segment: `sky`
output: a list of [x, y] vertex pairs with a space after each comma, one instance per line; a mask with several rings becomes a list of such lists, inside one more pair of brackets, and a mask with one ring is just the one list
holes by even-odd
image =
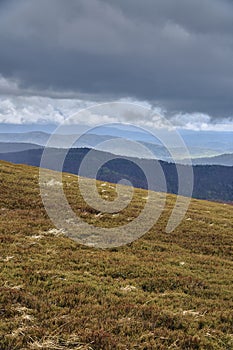
[[[233, 2], [229, 0], [71, 0], [0, 0], [0, 123], [22, 124], [33, 123], [60, 123], [77, 111], [93, 104], [110, 101], [128, 101], [146, 106], [152, 111], [163, 115], [179, 128], [199, 130], [233, 130]], [[85, 122], [90, 125], [101, 122], [101, 116], [89, 116]], [[152, 120], [148, 114], [142, 122], [151, 126]]]

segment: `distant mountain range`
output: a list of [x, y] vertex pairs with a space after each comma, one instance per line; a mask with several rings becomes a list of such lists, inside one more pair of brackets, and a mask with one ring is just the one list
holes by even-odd
[[[178, 129], [177, 131], [183, 139], [188, 148], [197, 147], [201, 149], [212, 150], [212, 154], [209, 154], [208, 156], [226, 153], [233, 153], [233, 131], [201, 131]], [[89, 134], [93, 134], [101, 136], [108, 135], [112, 137], [120, 137], [150, 143], [161, 144], [157, 138], [153, 135], [153, 130], [149, 131], [129, 125], [122, 124], [101, 125], [103, 126], [92, 128], [89, 132], [90, 126], [78, 124], [80, 125], [63, 125], [61, 133], [65, 135], [74, 134], [82, 134], [88, 131]], [[0, 133], [17, 134], [21, 133], [25, 134], [33, 132], [36, 133], [41, 132], [47, 134], [53, 133], [56, 129], [58, 125], [48, 125], [42, 124], [40, 125], [36, 124], [31, 125], [23, 124], [19, 125], [9, 124], [4, 124], [0, 123]], [[156, 135], [161, 136], [168, 135], [168, 131], [163, 129], [156, 129]], [[200, 157], [204, 157], [208, 155], [203, 153], [198, 155]], [[13, 138], [8, 141], [13, 143]], [[36, 143], [33, 140], [29, 142]]]
[[[197, 165], [193, 167], [194, 175], [194, 186], [193, 197], [195, 198], [222, 201], [233, 202], [233, 167], [227, 167], [215, 165]], [[147, 181], [142, 171], [138, 166], [134, 164], [136, 160], [142, 169], [146, 169], [151, 174], [153, 174], [153, 169], [154, 160], [144, 159], [137, 159], [130, 157], [125, 157], [125, 159], [118, 158], [105, 163], [96, 176], [100, 180], [116, 183], [123, 179], [127, 179], [136, 187], [147, 189]], [[19, 164], [24, 164], [36, 166], [40, 166], [41, 157], [43, 152], [43, 147], [36, 149], [29, 149], [16, 152], [0, 153], [0, 159]], [[63, 167], [63, 171], [70, 173], [77, 174], [81, 163], [85, 156], [90, 152], [90, 148], [73, 148], [68, 151]], [[164, 173], [167, 185], [167, 192], [176, 194], [178, 185], [177, 172], [175, 164], [159, 161]], [[92, 169], [95, 169], [99, 161], [105, 161], [106, 155], [112, 158], [112, 155], [96, 150], [92, 150], [91, 155], [91, 163], [90, 172], [85, 174], [86, 177], [93, 177], [93, 173]], [[68, 150], [49, 148], [50, 156], [46, 167], [53, 170], [57, 170], [57, 160]], [[163, 191], [163, 188], [155, 175], [151, 189], [158, 191]], [[178, 165], [181, 171], [185, 170], [186, 165]], [[189, 178], [185, 180], [189, 183]]]
[[[35, 132], [19, 133], [0, 133], [0, 142], [5, 143], [30, 143], [33, 149], [34, 145], [45, 146], [49, 140], [51, 136], [51, 134], [39, 131], [40, 132], [34, 131]], [[81, 135], [75, 134], [75, 137], [77, 140], [73, 146], [74, 147], [84, 147], [86, 146], [91, 147], [95, 147], [97, 144], [102, 143], [112, 138], [112, 136], [88, 134]], [[58, 135], [53, 136], [53, 147], [60, 148], [66, 148], [66, 145], [69, 145], [70, 139], [74, 135], [62, 135], [58, 134]]]
[[[114, 135], [113, 130], [104, 130], [105, 131], [113, 134], [111, 135], [97, 134], [87, 133], [83, 135], [74, 134], [77, 141], [71, 146], [74, 148], [79, 148], [83, 147], [92, 148], [103, 151], [110, 151], [111, 153], [142, 158], [154, 158], [170, 162], [174, 162], [168, 150], [163, 146], [159, 140], [154, 140], [154, 143], [146, 141], [146, 136], [142, 133], [134, 133], [120, 132], [119, 136]], [[29, 149], [35, 149], [39, 146], [45, 146], [50, 138], [51, 135], [45, 132], [37, 131], [21, 133], [0, 133], [0, 153], [5, 153], [9, 145], [9, 151], [19, 151]], [[231, 165], [231, 163], [226, 162], [225, 159], [221, 163], [221, 158], [217, 159], [213, 159], [213, 163], [211, 163], [211, 157], [215, 157], [223, 153], [222, 149], [213, 148], [207, 148], [206, 145], [200, 146], [193, 145], [189, 145], [189, 151], [194, 164], [208, 164]], [[52, 147], [57, 148], [70, 148], [70, 140], [73, 135], [67, 135], [66, 134], [53, 136], [53, 140]], [[130, 148], [123, 142], [126, 140], [130, 140], [142, 145], [151, 152], [153, 156], [148, 156], [148, 152], [144, 152], [143, 148], [139, 153], [134, 151], [133, 144]], [[169, 151], [174, 152], [178, 161], [185, 164], [186, 163], [185, 159], [186, 155], [183, 149], [175, 146]], [[109, 150], [109, 143], [105, 143], [114, 139], [120, 142], [114, 142], [114, 147]], [[8, 143], [8, 146], [4, 145], [4, 143]], [[15, 146], [10, 146], [11, 143]], [[17, 149], [17, 143], [19, 144]], [[135, 139], [138, 137], [139, 140]]]
[[[134, 152], [134, 143], [131, 149], [124, 144], [125, 140], [135, 141], [143, 146], [154, 155], [150, 157], [160, 160], [160, 164], [163, 169], [166, 179], [168, 192], [177, 194], [177, 172], [175, 167], [173, 158], [167, 149], [162, 145], [160, 141], [148, 136], [146, 132], [137, 132], [131, 127], [125, 130], [115, 127], [103, 127], [100, 129], [96, 129], [96, 134], [92, 133], [76, 134], [77, 130], [73, 129], [76, 141], [68, 152], [67, 156], [64, 163], [63, 171], [77, 174], [81, 161], [90, 150], [93, 149], [91, 162], [94, 167], [98, 160], [104, 160], [106, 154], [123, 155], [125, 159], [116, 159], [105, 164], [98, 173], [98, 179], [116, 183], [123, 178], [125, 178], [132, 182], [135, 187], [147, 188], [147, 183], [145, 177], [138, 167], [133, 164], [135, 159], [140, 157], [140, 164], [149, 171], [154, 161], [148, 157], [148, 154]], [[215, 139], [215, 133], [207, 132], [198, 133], [186, 131], [180, 133], [188, 145], [194, 167], [194, 175], [195, 175], [193, 196], [197, 198], [233, 202], [233, 142], [232, 133], [222, 133]], [[52, 134], [42, 131], [30, 131], [22, 133], [11, 133], [4, 132], [0, 133], [0, 159], [16, 163], [39, 166], [43, 150], [49, 139]], [[50, 150], [51, 154], [51, 158], [47, 167], [56, 170], [56, 161], [68, 146], [72, 135], [63, 133], [55, 136]], [[174, 151], [177, 157], [176, 161], [180, 164], [181, 169], [185, 169], [187, 162], [184, 158], [183, 150], [176, 147], [169, 151]], [[162, 190], [156, 181], [153, 184], [153, 190]], [[115, 139], [114, 148], [109, 147], [109, 141], [113, 141]], [[93, 177], [91, 172], [86, 177]]]
[[[233, 154], [223, 154], [216, 156], [210, 157], [196, 158], [192, 158], [193, 165], [216, 165], [229, 166], [233, 166]], [[35, 149], [43, 149], [45, 146], [32, 143], [22, 142], [0, 142], [0, 153], [7, 153], [25, 151]], [[142, 142], [142, 144], [150, 150], [155, 155], [161, 160], [164, 160], [169, 162], [173, 162], [169, 153], [165, 148], [158, 145]], [[93, 144], [94, 142], [94, 135], [86, 135], [89, 137], [89, 141], [93, 141], [93, 142], [88, 142]], [[179, 161], [180, 164], [187, 164], [187, 162], [184, 158]], [[118, 146], [118, 154], [123, 153], [123, 149], [121, 150]], [[91, 148], [89, 146], [83, 145], [83, 147]]]

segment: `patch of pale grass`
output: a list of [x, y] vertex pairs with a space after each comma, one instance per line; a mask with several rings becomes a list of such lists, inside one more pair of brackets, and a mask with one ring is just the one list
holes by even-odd
[[206, 312], [202, 313], [198, 312], [200, 311], [196, 311], [192, 309], [190, 310], [183, 310], [182, 313], [184, 315], [190, 315], [196, 317], [202, 317], [204, 316]]
[[15, 256], [5, 256], [7, 257], [3, 258], [2, 259], [3, 262], [7, 262], [15, 258], [13, 257]]
[[20, 290], [24, 288], [24, 286], [22, 285], [10, 285], [7, 280], [4, 284], [4, 288], [10, 289], [13, 290]]
[[35, 350], [39, 349], [60, 350], [64, 350], [68, 349], [75, 350], [94, 350], [94, 348], [89, 344], [85, 344], [80, 342], [80, 338], [75, 335], [71, 335], [67, 340], [61, 338], [57, 336], [53, 336], [45, 337], [44, 338], [40, 340], [36, 340], [29, 344], [30, 349], [34, 349]]
[[63, 235], [64, 233], [64, 231], [59, 229], [54, 228], [52, 229], [51, 229], [47, 231], [46, 231], [42, 233], [46, 236], [47, 235], [52, 235], [58, 237]]
[[50, 187], [57, 186], [61, 186], [61, 182], [59, 181], [57, 181], [53, 179], [52, 179], [45, 184]]
[[126, 286], [119, 288], [122, 289], [120, 290], [124, 292], [128, 292], [135, 291], [137, 288], [134, 286], [130, 285], [126, 285]]

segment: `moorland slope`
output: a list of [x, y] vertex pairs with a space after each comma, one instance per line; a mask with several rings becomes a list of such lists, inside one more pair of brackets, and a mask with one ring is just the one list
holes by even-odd
[[[0, 207], [0, 315], [0, 350], [37, 349], [122, 350], [131, 349], [207, 349], [211, 350], [232, 349], [233, 344], [232, 315], [233, 298], [232, 281], [232, 252], [233, 206], [197, 200], [193, 199], [185, 218], [176, 230], [171, 234], [165, 233], [165, 227], [175, 200], [175, 195], [168, 195], [167, 204], [160, 219], [148, 233], [133, 243], [118, 248], [104, 249], [96, 249], [80, 245], [62, 234], [53, 226], [46, 213], [41, 201], [38, 181], [38, 168], [24, 165], [17, 165], [0, 161], [0, 184], [1, 188]], [[100, 214], [85, 204], [79, 194], [76, 175], [64, 174], [64, 188], [70, 203], [75, 212], [85, 220], [100, 226], [120, 225], [134, 218], [142, 208], [147, 191], [136, 189], [132, 203], [120, 214], [113, 219], [111, 214]], [[108, 196], [108, 200], [112, 200], [115, 194], [114, 185], [97, 183], [100, 195]], [[95, 180], [87, 179], [87, 183]]]

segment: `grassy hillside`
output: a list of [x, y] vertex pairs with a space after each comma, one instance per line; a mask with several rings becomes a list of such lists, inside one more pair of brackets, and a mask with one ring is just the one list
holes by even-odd
[[[0, 217], [0, 346], [0, 350], [29, 349], [68, 349], [91, 350], [138, 349], [142, 350], [157, 349], [233, 349], [232, 279], [232, 261], [233, 206], [202, 201], [193, 200], [184, 221], [172, 234], [165, 233], [166, 222], [175, 200], [175, 196], [169, 195], [167, 205], [158, 223], [142, 238], [126, 246], [103, 250], [81, 246], [63, 235], [53, 227], [43, 207], [39, 193], [37, 168], [23, 166], [0, 162], [0, 175], [1, 193]], [[73, 209], [86, 220], [101, 226], [111, 226], [113, 219], [111, 215], [100, 215], [83, 202], [78, 192], [75, 176], [66, 174], [64, 178], [66, 192]], [[114, 225], [118, 225], [138, 215], [147, 191], [136, 189], [132, 204], [120, 215], [115, 217]], [[114, 186], [106, 185], [106, 189], [110, 200], [115, 196]], [[98, 182], [100, 194], [102, 188]]]

